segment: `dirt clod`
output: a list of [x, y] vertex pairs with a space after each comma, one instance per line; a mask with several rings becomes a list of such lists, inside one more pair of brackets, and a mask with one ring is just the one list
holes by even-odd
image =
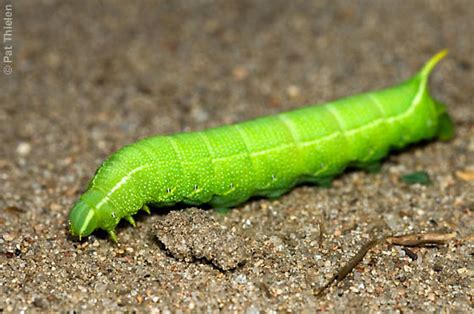
[[219, 223], [206, 211], [196, 208], [193, 208], [181, 211], [174, 211], [163, 217], [156, 223], [155, 228], [156, 236], [159, 242], [163, 244], [168, 253], [177, 259], [189, 262], [202, 261], [209, 263], [224, 271], [234, 269], [245, 262], [248, 257], [249, 251], [243, 238]]

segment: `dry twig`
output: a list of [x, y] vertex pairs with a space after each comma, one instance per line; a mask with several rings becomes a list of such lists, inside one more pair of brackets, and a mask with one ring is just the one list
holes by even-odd
[[408, 246], [417, 246], [434, 245], [445, 244], [449, 240], [456, 238], [456, 233], [426, 233], [412, 234], [397, 236], [392, 236], [385, 239], [386, 242], [393, 245]]
[[369, 250], [378, 244], [381, 241], [377, 239], [376, 240], [372, 240], [365, 244], [354, 257], [350, 259], [348, 263], [338, 270], [338, 271], [324, 286], [320, 288], [316, 294], [317, 297], [322, 294], [334, 281], [339, 282], [343, 280], [363, 259]]
[[[456, 232], [450, 233], [424, 233], [412, 234], [397, 236], [390, 236], [380, 239], [374, 239], [365, 244], [354, 257], [350, 259], [348, 263], [341, 267], [331, 279], [322, 287], [317, 291], [316, 296], [320, 296], [329, 286], [335, 282], [337, 283], [343, 280], [363, 259], [369, 250], [379, 244], [384, 242], [393, 245], [398, 245], [406, 247], [417, 247], [429, 245], [437, 245], [444, 244], [448, 241], [456, 238]], [[416, 259], [417, 257], [415, 253], [411, 259]]]

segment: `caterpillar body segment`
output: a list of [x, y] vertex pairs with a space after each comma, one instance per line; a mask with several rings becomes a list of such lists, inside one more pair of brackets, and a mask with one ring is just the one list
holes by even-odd
[[169, 206], [179, 202], [194, 205], [209, 203], [215, 207], [230, 207], [243, 202], [252, 196], [278, 197], [298, 183], [307, 182], [323, 183], [349, 166], [368, 168], [381, 160], [390, 150], [402, 148], [412, 143], [437, 137], [445, 141], [453, 136], [454, 127], [444, 105], [430, 96], [427, 85], [430, 72], [446, 52], [442, 51], [429, 60], [419, 73], [397, 86], [341, 99], [322, 105], [315, 105], [292, 111], [231, 125], [195, 132], [147, 138], [125, 147], [110, 156], [99, 168], [88, 189], [74, 206], [70, 215], [70, 228], [72, 234], [81, 238], [100, 228], [110, 233], [112, 239], [116, 240], [115, 227], [123, 217], [134, 225], [133, 215], [142, 209], [149, 213], [148, 203], [157, 206]]

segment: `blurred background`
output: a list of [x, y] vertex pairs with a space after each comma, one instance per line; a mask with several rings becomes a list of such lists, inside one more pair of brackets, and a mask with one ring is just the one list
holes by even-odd
[[[453, 177], [454, 167], [472, 164], [474, 111], [473, 106], [474, 64], [474, 2], [470, 0], [290, 1], [217, 1], [207, 0], [185, 1], [16, 1], [1, 1], [0, 10], [4, 27], [13, 22], [11, 74], [0, 73], [0, 210], [0, 232], [11, 236], [0, 242], [4, 252], [14, 252], [17, 244], [21, 253], [28, 243], [22, 235], [29, 234], [37, 241], [34, 257], [56, 250], [70, 253], [44, 259], [44, 270], [68, 255], [70, 263], [77, 260], [76, 249], [67, 237], [67, 213], [101, 161], [118, 148], [147, 136], [197, 130], [283, 111], [396, 84], [415, 73], [431, 56], [442, 49], [448, 48], [450, 53], [431, 76], [432, 93], [447, 105], [459, 128], [459, 139], [450, 146], [435, 146], [416, 162], [426, 169], [439, 166], [441, 174]], [[28, 308], [33, 300], [30, 290], [11, 282], [25, 265], [9, 259], [9, 267], [1, 268], [3, 283], [0, 304], [6, 310]], [[97, 290], [87, 288], [73, 298], [47, 299], [47, 304], [62, 308], [86, 301]], [[137, 232], [128, 228], [121, 233], [139, 239], [132, 245], [143, 246]], [[65, 265], [54, 271], [69, 279], [76, 270], [69, 271]], [[460, 185], [452, 193], [452, 198], [464, 194], [467, 187]], [[296, 304], [303, 301], [272, 300], [269, 304]], [[32, 274], [30, 278], [46, 278], [53, 286], [60, 285], [58, 280]], [[44, 286], [35, 292], [47, 294], [51, 287]], [[81, 260], [84, 265], [91, 263], [91, 257], [83, 256]], [[70, 285], [88, 285], [76, 278]], [[101, 246], [116, 250], [106, 240]], [[364, 190], [376, 190], [376, 186]]]
[[[463, 98], [463, 91], [472, 87], [473, 25], [473, 5], [470, 1], [145, 1], [14, 1], [13, 75], [2, 75], [0, 124], [3, 146], [1, 157], [14, 157], [16, 145], [21, 141], [31, 142], [39, 156], [53, 155], [61, 159], [72, 153], [80, 154], [90, 150], [101, 158], [124, 143], [152, 134], [201, 129], [294, 108], [396, 83], [414, 73], [428, 58], [441, 49], [448, 48], [451, 53], [434, 76], [434, 91], [444, 100], [452, 100], [449, 107], [457, 119], [467, 119], [466, 110], [469, 97]], [[442, 76], [439, 71], [456, 68], [449, 78], [451, 85], [441, 84]], [[57, 145], [65, 149], [52, 151]]]

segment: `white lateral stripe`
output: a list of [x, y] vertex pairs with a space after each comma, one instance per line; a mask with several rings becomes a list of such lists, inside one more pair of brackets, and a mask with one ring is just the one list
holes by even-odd
[[89, 211], [82, 225], [80, 230], [79, 231], [79, 235], [82, 235], [83, 233], [87, 228], [91, 220], [94, 215], [94, 210], [90, 208], [89, 207]]
[[290, 144], [284, 144], [272, 148], [266, 149], [252, 153], [251, 152], [251, 156], [257, 156], [273, 151], [277, 151], [285, 149], [290, 147], [294, 147], [294, 145]]
[[[400, 120], [411, 114], [416, 108], [419, 101], [423, 94], [424, 88], [424, 82], [422, 82], [419, 88], [408, 109], [400, 115], [388, 118], [386, 118], [387, 122], [390, 123]], [[372, 127], [380, 123], [382, 123], [384, 118], [378, 118], [367, 124], [347, 131], [345, 133], [350, 135]], [[304, 147], [315, 144], [319, 142], [326, 141], [335, 137], [340, 133], [335, 131], [335, 133], [313, 140], [304, 142], [300, 145]], [[374, 96], [376, 95], [369, 94], [369, 98], [370, 97], [379, 105], [381, 105], [379, 101]], [[333, 108], [328, 106], [329, 111], [334, 114]], [[335, 116], [339, 123], [339, 121], [337, 113]], [[385, 111], [381, 111], [384, 113], [385, 115]]]
[[389, 118], [386, 119], [389, 121], [395, 121], [400, 120], [405, 117], [409, 115], [416, 109], [416, 105], [418, 104], [419, 100], [422, 96], [424, 90], [425, 80], [423, 80], [423, 81], [420, 85], [419, 90], [418, 90], [416, 95], [409, 107], [410, 108], [403, 113], [401, 115]]
[[[406, 111], [399, 115], [387, 118], [386, 113], [381, 103], [374, 95], [369, 93], [368, 96], [380, 109], [384, 116], [384, 117], [376, 119], [367, 124], [348, 130], [343, 130], [344, 126], [345, 126], [339, 113], [333, 106], [332, 104], [325, 106], [334, 117], [339, 124], [341, 130], [317, 139], [306, 141], [300, 141], [296, 144], [301, 147], [306, 147], [322, 142], [330, 140], [336, 137], [340, 134], [343, 136], [351, 136], [356, 133], [372, 128], [384, 122], [384, 118], [387, 123], [391, 124], [404, 118], [411, 114], [416, 108], [419, 101], [423, 94], [424, 88], [424, 81], [420, 85], [418, 90], [410, 105]], [[285, 149], [289, 147], [293, 147], [294, 145], [283, 144], [279, 146], [254, 152], [250, 154], [251, 157], [258, 156], [273, 151], [277, 151]], [[198, 132], [199, 135], [203, 140], [212, 155], [214, 155], [211, 144], [206, 136], [202, 132]], [[229, 156], [225, 157], [212, 158], [212, 163], [230, 158]], [[278, 117], [283, 117], [282, 122], [285, 123], [286, 118], [279, 113]], [[237, 156], [243, 155], [245, 153], [241, 153], [234, 155]], [[235, 128], [240, 132], [239, 128]], [[292, 131], [289, 127], [290, 132]]]
[[303, 147], [310, 146], [314, 144], [315, 144], [329, 140], [331, 140], [336, 137], [340, 134], [343, 135], [339, 132], [335, 132], [333, 133], [314, 140], [308, 141], [303, 142], [302, 145]]
[[369, 129], [383, 122], [383, 120], [381, 119], [374, 119], [374, 120], [364, 125], [350, 130], [344, 133], [347, 135], [345, 136], [349, 136], [359, 132], [365, 130]]
[[98, 209], [105, 204], [105, 203], [113, 193], [117, 190], [130, 179], [131, 175], [132, 175], [137, 172], [144, 168], [146, 168], [149, 166], [147, 165], [143, 165], [141, 166], [140, 166], [131, 171], [118, 182], [104, 197], [101, 201], [97, 204], [96, 209]]

